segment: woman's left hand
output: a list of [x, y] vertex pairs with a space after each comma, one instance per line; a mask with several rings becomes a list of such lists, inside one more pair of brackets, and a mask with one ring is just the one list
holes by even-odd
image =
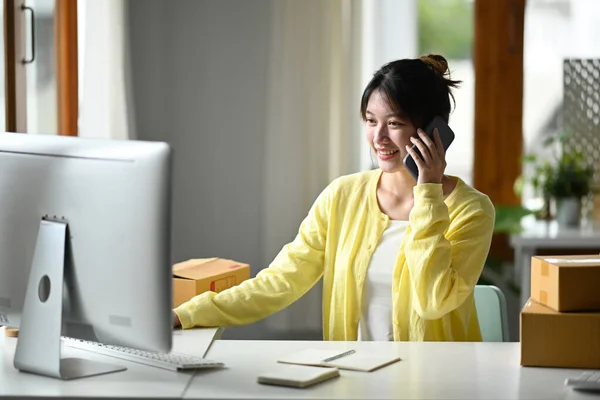
[[447, 165], [445, 158], [445, 152], [437, 128], [434, 131], [434, 141], [431, 140], [423, 130], [419, 129], [417, 131], [419, 138], [411, 137], [411, 141], [420, 151], [423, 157], [419, 157], [418, 153], [411, 146], [407, 145], [407, 150], [414, 160], [418, 168], [419, 172], [417, 184], [430, 183], [441, 184], [443, 178], [445, 169]]

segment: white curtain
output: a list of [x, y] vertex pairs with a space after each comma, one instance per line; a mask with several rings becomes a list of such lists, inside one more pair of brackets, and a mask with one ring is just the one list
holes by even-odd
[[[265, 167], [264, 209], [265, 227], [263, 243], [267, 264], [281, 248], [282, 238], [292, 239], [307, 211], [318, 194], [332, 178], [359, 168], [356, 164], [351, 166], [352, 154], [357, 144], [357, 126], [360, 122], [357, 104], [358, 88], [353, 85], [355, 59], [360, 56], [360, 46], [353, 47], [352, 33], [356, 19], [354, 2], [347, 0], [277, 0], [272, 3], [272, 25], [267, 115], [268, 121]], [[321, 303], [320, 288], [315, 289], [289, 309], [267, 320], [270, 329], [291, 330], [320, 330]]]
[[[361, 32], [362, 56], [359, 62], [361, 66], [361, 88], [365, 87], [374, 72], [387, 62], [403, 58], [415, 58], [418, 54], [418, 36], [417, 32], [418, 20], [416, 0], [361, 0], [359, 5], [362, 11], [361, 22]], [[364, 144], [359, 156], [361, 169], [367, 169], [373, 167], [373, 158], [369, 149]]]
[[[265, 266], [280, 251], [282, 240], [292, 240], [296, 233], [298, 226], [320, 191], [334, 178], [367, 168], [364, 155], [369, 156], [369, 149], [364, 139], [359, 109], [362, 90], [374, 71], [387, 61], [397, 58], [414, 56], [416, 45], [416, 14], [413, 0], [302, 0], [274, 0], [272, 4], [272, 24], [267, 116], [268, 122], [266, 156], [264, 167], [265, 197], [263, 213], [265, 219], [264, 244]], [[320, 285], [287, 310], [267, 319], [269, 329], [287, 331], [321, 330], [321, 288]], [[404, 28], [396, 27], [403, 22]], [[395, 17], [387, 16], [390, 11]]]
[[80, 100], [79, 119], [79, 137], [86, 137], [116, 139], [135, 139], [135, 134], [133, 108], [131, 100], [131, 92], [130, 65], [127, 30], [127, 2], [123, 0], [92, 0], [78, 2], [79, 79], [79, 96]]

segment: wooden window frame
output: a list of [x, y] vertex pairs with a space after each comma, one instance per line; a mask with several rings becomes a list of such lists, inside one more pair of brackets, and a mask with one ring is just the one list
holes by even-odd
[[78, 90], [78, 23], [77, 0], [55, 0], [55, 46], [57, 79], [58, 131], [59, 135], [74, 136], [78, 136], [78, 111], [79, 107]]
[[[473, 175], [474, 187], [487, 194], [496, 205], [518, 205], [522, 202], [513, 189], [516, 178], [521, 174], [522, 166], [523, 138], [522, 128], [523, 112], [523, 61], [524, 19], [526, 0], [475, 0], [474, 15], [474, 54], [475, 88], [474, 164]], [[496, 236], [492, 245], [491, 254], [510, 261], [512, 254], [506, 236]]]

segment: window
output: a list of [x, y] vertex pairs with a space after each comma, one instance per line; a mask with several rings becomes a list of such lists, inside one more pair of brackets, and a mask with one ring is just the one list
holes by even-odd
[[[596, 0], [528, 0], [525, 12], [524, 55], [524, 90], [523, 125], [524, 153], [532, 153], [543, 157], [550, 151], [539, 144], [548, 136], [563, 130], [562, 114], [563, 100], [563, 81], [564, 59], [569, 58], [600, 58], [600, 24], [600, 3]], [[522, 199], [525, 206], [534, 209], [541, 207], [543, 201], [527, 184], [523, 191]]]
[[443, 55], [448, 61], [451, 77], [462, 81], [461, 86], [453, 92], [456, 101], [454, 109], [450, 116], [450, 125], [457, 136], [453, 144], [449, 149], [446, 156], [448, 165], [446, 173], [458, 176], [466, 182], [472, 184], [473, 167], [474, 109], [474, 99], [475, 79], [472, 59], [473, 37], [473, 0], [417, 0], [418, 26], [418, 42], [419, 54], [437, 53]]

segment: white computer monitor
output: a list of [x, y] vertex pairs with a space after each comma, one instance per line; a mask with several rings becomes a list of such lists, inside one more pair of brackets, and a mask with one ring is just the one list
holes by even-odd
[[100, 364], [88, 360], [60, 358], [61, 335], [151, 351], [169, 352], [172, 340], [172, 286], [170, 260], [171, 172], [171, 149], [166, 143], [88, 139], [46, 135], [0, 133], [0, 325], [20, 328], [14, 364], [19, 370], [66, 379], [124, 370], [121, 366]]

